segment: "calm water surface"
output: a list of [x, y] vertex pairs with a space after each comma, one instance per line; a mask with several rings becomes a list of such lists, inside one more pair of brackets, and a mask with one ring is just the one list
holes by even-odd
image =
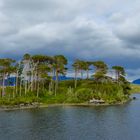
[[23, 110], [9, 111], [0, 111], [0, 140], [139, 140], [140, 138], [140, 94], [136, 94], [137, 99], [125, 105], [100, 107], [58, 107], [38, 109]]

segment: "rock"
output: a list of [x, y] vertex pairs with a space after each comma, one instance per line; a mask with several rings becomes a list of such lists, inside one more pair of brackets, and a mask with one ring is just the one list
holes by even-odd
[[25, 106], [23, 102], [22, 104], [19, 104], [19, 108], [21, 108]]
[[33, 101], [32, 106], [37, 108], [38, 106], [39, 108], [39, 103], [38, 102], [34, 102]]
[[105, 102], [105, 101], [101, 99], [100, 100], [96, 99], [93, 98], [93, 99], [89, 101], [89, 103], [100, 104], [106, 103]]

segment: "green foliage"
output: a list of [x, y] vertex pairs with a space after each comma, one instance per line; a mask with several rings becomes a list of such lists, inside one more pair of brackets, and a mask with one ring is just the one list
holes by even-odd
[[38, 102], [41, 100], [35, 97], [23, 97], [9, 98], [9, 99], [5, 97], [2, 98], [0, 98], [0, 105], [18, 105], [24, 103], [25, 104], [29, 104], [34, 102]]
[[64, 87], [69, 88], [70, 87], [74, 87], [74, 80], [68, 80], [66, 81], [61, 81], [59, 84], [60, 87]]
[[93, 64], [96, 70], [94, 75], [94, 79], [98, 82], [100, 82], [104, 79], [106, 74], [107, 74], [108, 66], [102, 61], [95, 61], [97, 62], [93, 62]]
[[125, 71], [123, 67], [119, 66], [113, 66], [112, 69], [114, 69], [118, 75], [118, 76], [121, 75], [125, 76]]
[[50, 104], [54, 104], [65, 103], [66, 99], [66, 95], [64, 94], [57, 94], [56, 96], [52, 95], [51, 96], [48, 92], [44, 97], [41, 98], [41, 102], [43, 103]]
[[87, 102], [91, 99], [95, 98], [96, 99], [101, 99], [105, 101], [107, 103], [113, 104], [114, 103], [122, 102], [128, 99], [129, 95], [124, 92], [129, 86], [125, 84], [109, 83], [96, 83], [95, 81], [91, 80], [79, 80], [78, 83], [77, 88], [74, 88], [74, 82], [73, 80], [69, 80], [67, 81], [63, 81], [59, 82], [59, 86], [56, 96], [53, 91], [49, 91], [49, 90], [45, 88], [40, 89], [38, 99], [36, 96], [36, 92], [27, 92], [26, 96], [25, 97], [24, 90], [23, 88], [22, 91], [22, 95], [20, 98], [18, 93], [17, 93], [13, 99], [13, 92], [14, 88], [10, 87], [7, 87], [6, 90], [6, 94], [4, 97], [0, 98], [0, 104], [3, 105], [3, 104], [8, 105], [12, 105], [24, 103], [29, 103], [38, 101], [46, 104], [50, 104], [69, 103], [82, 103]]
[[84, 88], [80, 88], [82, 89], [78, 89], [76, 92], [76, 93], [78, 100], [79, 100], [83, 102], [88, 101], [92, 98], [92, 90], [90, 89]]
[[[77, 59], [72, 65], [74, 69], [75, 73], [75, 79], [66, 81], [59, 81], [58, 79], [59, 75], [65, 75], [67, 71], [67, 58], [62, 55], [49, 56], [43, 55], [35, 55], [31, 56], [30, 54], [25, 54], [20, 64], [16, 65], [14, 60], [8, 58], [0, 59], [0, 80], [3, 81], [12, 73], [16, 73], [16, 87], [4, 87], [4, 81], [2, 86], [1, 84], [0, 93], [1, 93], [0, 104], [4, 104], [8, 105], [9, 104], [13, 105], [23, 103], [29, 103], [37, 101], [49, 104], [52, 103], [80, 103], [87, 102], [91, 99], [95, 98], [96, 99], [103, 99], [107, 103], [112, 103], [121, 102], [125, 100], [129, 97], [130, 89], [130, 84], [125, 78], [125, 71], [123, 67], [119, 66], [113, 66], [112, 68], [116, 75], [116, 79], [107, 76], [108, 70], [108, 66], [105, 62], [101, 61], [91, 62]], [[94, 78], [91, 80], [89, 80], [89, 71], [92, 65], [95, 67], [94, 74]], [[22, 75], [23, 70], [27, 64], [31, 67]], [[83, 75], [86, 71], [87, 79], [85, 80], [83, 79]], [[81, 74], [81, 79], [76, 78], [80, 72]], [[29, 79], [33, 80], [26, 80], [25, 76], [29, 76]], [[56, 79], [54, 81], [53, 78], [55, 75]]]

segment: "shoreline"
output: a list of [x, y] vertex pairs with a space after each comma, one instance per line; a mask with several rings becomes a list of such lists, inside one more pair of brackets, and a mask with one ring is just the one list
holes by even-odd
[[94, 107], [101, 106], [99, 107], [104, 106], [112, 106], [123, 105], [131, 101], [132, 101], [131, 97], [130, 99], [123, 102], [121, 102], [113, 104], [106, 103], [102, 104], [85, 103], [62, 103], [58, 104], [60, 103], [52, 104], [42, 104], [42, 103], [35, 105], [27, 105], [21, 106], [17, 105], [13, 106], [5, 106], [7, 105], [0, 106], [0, 111], [7, 111], [18, 110], [33, 109], [45, 108], [56, 107], [60, 106], [63, 107], [69, 106], [82, 107]]

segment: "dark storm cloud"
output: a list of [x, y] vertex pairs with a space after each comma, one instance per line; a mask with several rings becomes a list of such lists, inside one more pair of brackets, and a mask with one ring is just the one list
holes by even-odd
[[[21, 55], [27, 52], [33, 54], [37, 53], [41, 53], [49, 55], [61, 54], [65, 54], [69, 59], [71, 61], [77, 58], [95, 60], [102, 59], [106, 61], [110, 66], [117, 64], [127, 67], [128, 75], [131, 79], [137, 76], [139, 71], [140, 51], [140, 10], [140, 2], [137, 0], [132, 1], [128, 0], [120, 1], [122, 0], [110, 0], [106, 3], [102, 0], [97, 1], [93, 0], [73, 0], [75, 1], [64, 0], [0, 0], [0, 45], [1, 57], [13, 57], [19, 59]], [[138, 69], [136, 74], [132, 76], [132, 74], [135, 69]]]

